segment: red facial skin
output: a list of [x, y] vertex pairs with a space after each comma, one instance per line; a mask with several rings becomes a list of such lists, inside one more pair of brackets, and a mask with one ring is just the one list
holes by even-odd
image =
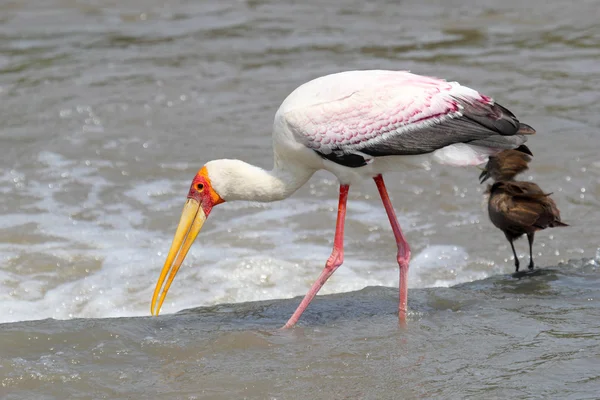
[[204, 166], [195, 176], [192, 182], [187, 198], [196, 200], [199, 203], [203, 210], [205, 215], [208, 216], [214, 206], [225, 201], [213, 190], [206, 168]]

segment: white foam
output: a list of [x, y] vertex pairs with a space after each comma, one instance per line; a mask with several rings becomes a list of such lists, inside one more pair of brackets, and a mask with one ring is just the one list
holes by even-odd
[[[154, 286], [175, 231], [150, 229], [146, 226], [168, 212], [175, 216], [170, 224], [176, 224], [189, 182], [174, 182], [163, 179], [130, 182], [129, 187], [119, 190], [118, 202], [106, 201], [107, 192], [117, 186], [98, 172], [107, 165], [102, 161], [72, 161], [56, 153], [42, 152], [38, 158], [43, 165], [32, 176], [20, 170], [0, 175], [0, 189], [8, 194], [34, 200], [19, 209], [0, 216], [0, 229], [35, 236], [22, 241], [16, 240], [0, 244], [0, 322], [51, 318], [62, 319], [78, 317], [90, 318], [147, 315]], [[222, 205], [221, 217], [226, 219], [209, 219], [197, 242], [192, 248], [169, 293], [162, 312], [174, 312], [184, 308], [227, 302], [238, 302], [291, 297], [305, 294], [322, 269], [330, 252], [337, 200], [292, 198], [272, 205], [240, 203]], [[409, 287], [446, 286], [483, 277], [484, 274], [467, 273], [468, 255], [464, 249], [451, 246], [430, 246], [412, 258]], [[352, 243], [361, 243], [350, 233], [345, 262], [325, 285], [321, 294], [351, 291], [371, 285], [398, 286], [398, 276], [393, 249], [385, 262], [373, 262], [374, 254], [352, 250]], [[376, 241], [380, 232], [390, 233], [387, 218], [379, 202], [353, 200], [349, 220], [372, 233], [365, 241]], [[399, 220], [407, 232], [430, 229], [415, 214], [402, 214]], [[321, 230], [304, 224], [304, 216], [321, 212], [331, 228]], [[67, 195], [73, 186], [86, 188], [81, 199], [72, 199]]]
[[489, 272], [476, 271], [472, 272], [467, 271], [470, 256], [464, 248], [448, 245], [437, 245], [428, 247], [411, 260], [409, 272], [409, 287], [449, 287], [457, 284], [485, 278], [489, 276]]
[[432, 156], [433, 160], [441, 164], [458, 167], [465, 166], [472, 166], [479, 165], [487, 161], [490, 155], [498, 152], [498, 150], [484, 147], [471, 145], [463, 143], [456, 143], [434, 151]]

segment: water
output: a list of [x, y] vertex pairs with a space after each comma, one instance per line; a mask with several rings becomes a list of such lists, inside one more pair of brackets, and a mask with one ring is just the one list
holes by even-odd
[[[571, 398], [594, 398], [600, 374], [597, 364], [598, 271], [593, 260], [600, 235], [600, 147], [597, 136], [600, 125], [600, 30], [596, 16], [600, 1], [560, 2], [473, 1], [335, 2], [215, 1], [131, 2], [50, 0], [0, 3], [0, 320], [1, 324], [0, 389], [10, 398], [140, 398], [158, 393], [173, 398], [301, 398], [305, 397], [394, 398], [401, 389], [406, 397], [505, 396]], [[312, 305], [294, 333], [282, 334], [274, 330], [285, 322], [299, 300], [246, 303], [304, 295], [331, 252], [338, 185], [330, 174], [319, 173], [289, 200], [273, 204], [227, 203], [215, 209], [172, 286], [160, 318], [101, 319], [148, 316], [152, 291], [172, 238], [191, 178], [204, 162], [216, 158], [240, 158], [263, 167], [271, 167], [271, 125], [276, 108], [290, 91], [309, 79], [340, 70], [369, 68], [402, 69], [456, 80], [493, 97], [539, 131], [528, 143], [536, 158], [523, 179], [535, 181], [552, 194], [570, 228], [549, 230], [536, 235], [535, 262], [551, 272], [517, 282], [508, 276], [514, 266], [509, 245], [487, 219], [476, 169], [434, 167], [388, 175], [389, 190], [414, 253], [410, 274], [410, 327], [400, 332], [394, 322], [395, 292], [398, 282], [393, 237], [373, 183], [351, 188], [344, 264], [322, 290], [323, 294], [340, 293]], [[517, 250], [527, 263], [527, 241], [518, 241]], [[168, 314], [199, 306], [210, 307], [174, 315]]]
[[3, 325], [0, 335], [3, 344], [2, 383], [3, 399], [94, 398], [256, 399], [355, 398], [367, 399], [466, 398], [548, 398], [597, 399], [600, 382], [599, 359], [600, 269], [596, 260], [543, 269], [543, 273], [528, 279], [514, 280], [506, 276], [498, 276], [449, 288], [411, 290], [409, 328], [399, 330], [394, 310], [397, 305], [397, 289], [369, 287], [357, 292], [318, 297], [303, 320], [306, 326], [289, 331], [278, 331], [272, 328], [285, 320], [297, 305], [297, 301], [280, 300], [196, 308], [159, 318], [145, 317], [105, 319], [44, 320]]

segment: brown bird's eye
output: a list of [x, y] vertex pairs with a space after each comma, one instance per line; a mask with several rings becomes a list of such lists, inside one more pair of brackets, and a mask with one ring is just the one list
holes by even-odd
[[204, 189], [204, 185], [202, 183], [198, 183], [196, 186], [196, 187], [198, 191], [202, 191]]

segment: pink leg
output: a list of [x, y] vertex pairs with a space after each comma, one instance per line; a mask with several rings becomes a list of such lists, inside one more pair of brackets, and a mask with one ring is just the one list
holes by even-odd
[[374, 179], [378, 189], [386, 211], [395, 237], [398, 249], [397, 258], [400, 270], [399, 299], [399, 320], [402, 326], [406, 323], [406, 318], [408, 291], [407, 287], [409, 262], [411, 254], [409, 245], [406, 240], [402, 232], [385, 186], [382, 175], [377, 175]]
[[328, 279], [343, 262], [343, 246], [344, 226], [346, 211], [346, 206], [349, 188], [349, 185], [340, 185], [340, 189], [338, 210], [336, 228], [334, 240], [334, 244], [332, 253], [327, 261], [324, 269], [321, 274], [315, 282], [298, 307], [283, 328], [289, 328], [294, 326], [297, 322], [302, 314], [315, 296]]

